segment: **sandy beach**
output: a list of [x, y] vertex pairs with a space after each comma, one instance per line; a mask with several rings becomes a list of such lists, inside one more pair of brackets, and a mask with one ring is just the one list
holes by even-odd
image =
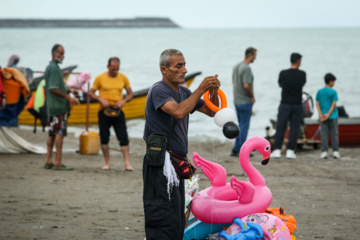
[[[79, 149], [79, 140], [72, 132], [64, 140], [63, 164], [74, 167], [74, 171], [57, 171], [44, 169], [45, 155], [27, 154], [0, 154], [0, 182], [1, 186], [0, 197], [0, 239], [127, 239], [131, 240], [144, 239], [144, 217], [142, 201], [142, 161], [145, 150], [145, 145], [142, 139], [130, 139], [130, 156], [134, 172], [125, 171], [121, 153], [116, 150], [111, 150], [112, 168], [109, 172], [100, 169], [104, 163], [102, 155], [81, 155], [75, 152]], [[260, 165], [261, 155], [256, 152], [251, 162], [264, 177], [273, 195], [272, 207], [281, 207], [297, 219], [297, 229], [294, 234], [297, 239], [324, 239], [339, 240], [358, 239], [360, 234], [360, 174], [360, 148], [340, 148], [341, 159], [319, 159], [320, 150], [306, 148], [298, 153], [297, 160], [271, 159], [269, 164], [265, 166]], [[218, 142], [204, 143], [190, 141], [189, 156], [195, 151], [205, 158], [221, 164], [227, 170], [228, 180], [233, 175], [242, 180], [247, 180], [247, 176], [241, 168], [238, 159], [229, 156], [231, 144]], [[45, 147], [47, 133], [40, 130], [34, 135], [31, 130], [13, 128], [12, 130], [25, 139], [39, 146]], [[200, 190], [210, 186], [210, 181], [198, 170]], [[120, 149], [113, 135], [110, 143], [111, 149]]]

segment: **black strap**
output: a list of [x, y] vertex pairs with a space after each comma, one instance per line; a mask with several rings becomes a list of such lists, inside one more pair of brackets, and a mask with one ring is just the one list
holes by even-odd
[[284, 209], [280, 207], [280, 214], [283, 215], [284, 215]]
[[33, 133], [36, 133], [36, 129], [37, 125], [36, 127], [37, 122], [37, 118], [35, 116], [34, 118], [34, 126]]

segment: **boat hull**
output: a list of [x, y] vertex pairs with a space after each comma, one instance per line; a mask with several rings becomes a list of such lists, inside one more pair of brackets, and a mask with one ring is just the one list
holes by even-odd
[[[339, 128], [339, 145], [342, 146], [359, 146], [360, 144], [360, 117], [356, 118], [339, 118], [338, 124]], [[306, 138], [310, 139], [321, 140], [321, 136], [320, 131], [318, 131], [319, 127], [319, 123], [317, 120], [311, 119], [305, 119], [305, 134]]]

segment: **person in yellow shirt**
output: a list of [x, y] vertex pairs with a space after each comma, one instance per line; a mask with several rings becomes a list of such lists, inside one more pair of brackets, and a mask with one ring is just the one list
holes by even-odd
[[[129, 141], [127, 131], [125, 116], [122, 107], [133, 98], [133, 93], [128, 78], [123, 74], [119, 72], [120, 66], [120, 59], [116, 57], [111, 57], [108, 61], [108, 66], [107, 64], [108, 71], [98, 75], [95, 79], [92, 87], [89, 92], [89, 97], [98, 101], [99, 103], [98, 121], [100, 134], [101, 147], [105, 161], [105, 166], [102, 167], [103, 170], [110, 170], [111, 165], [110, 162], [109, 146], [108, 145], [110, 137], [110, 129], [112, 125], [113, 127], [120, 145], [121, 151], [123, 155], [125, 164], [125, 170], [129, 171], [133, 171], [129, 158]], [[127, 94], [125, 98], [123, 96], [123, 92], [124, 88]], [[94, 94], [99, 89], [99, 95]]]

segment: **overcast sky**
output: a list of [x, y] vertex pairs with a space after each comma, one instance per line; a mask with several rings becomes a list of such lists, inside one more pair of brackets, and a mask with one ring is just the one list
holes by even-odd
[[360, 0], [245, 0], [184, 0], [178, 1], [162, 0], [59, 0], [0, 0], [0, 18], [50, 18], [95, 19], [130, 18], [139, 17], [168, 17], [183, 28], [273, 28], [322, 27], [360, 27]]

